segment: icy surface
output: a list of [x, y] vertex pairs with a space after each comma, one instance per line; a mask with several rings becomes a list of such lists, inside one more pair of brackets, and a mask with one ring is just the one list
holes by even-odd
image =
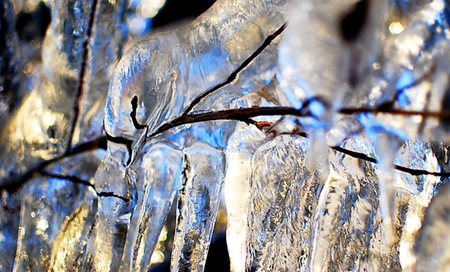
[[[0, 160], [0, 185], [17, 182], [31, 170], [38, 167], [46, 161], [59, 158], [65, 153], [71, 152], [75, 146], [100, 136], [102, 132], [101, 118], [95, 119], [95, 115], [101, 114], [103, 108], [110, 75], [120, 52], [119, 48], [123, 38], [121, 30], [121, 15], [124, 9], [123, 2], [117, 3], [105, 0], [97, 2], [81, 0], [77, 1], [54, 1], [52, 8], [52, 21], [42, 46], [42, 58], [43, 62], [39, 84], [24, 101], [18, 110], [11, 118], [1, 137], [0, 149], [2, 153]], [[99, 58], [97, 62], [89, 61], [100, 52], [106, 56]], [[98, 122], [91, 126], [82, 121], [87, 118], [92, 122]], [[80, 122], [83, 127], [83, 131], [79, 131]], [[94, 11], [101, 12], [101, 16]]]
[[[183, 28], [157, 34], [132, 46], [117, 64], [125, 37], [124, 18], [127, 1], [91, 0], [73, 0], [52, 2], [52, 23], [42, 46], [43, 60], [36, 84], [30, 84], [29, 95], [14, 112], [12, 104], [21, 102], [13, 94], [21, 80], [15, 62], [20, 56], [16, 53], [10, 2], [4, 0], [0, 7], [0, 113], [6, 113], [0, 141], [0, 254], [0, 270], [147, 271], [152, 268], [152, 253], [158, 246], [161, 234], [174, 220], [171, 254], [171, 269], [203, 272], [223, 194], [227, 213], [227, 240], [232, 271], [409, 271], [448, 270], [448, 230], [449, 124], [449, 7], [447, 1], [388, 1], [348, 0], [330, 1], [220, 0], [209, 10]], [[175, 218], [170, 218], [170, 207], [175, 207]]]

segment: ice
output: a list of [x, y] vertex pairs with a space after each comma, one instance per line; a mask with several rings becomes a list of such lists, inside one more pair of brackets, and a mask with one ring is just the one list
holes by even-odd
[[386, 242], [390, 244], [395, 242], [394, 239], [394, 228], [392, 223], [394, 216], [394, 206], [396, 191], [394, 187], [394, 159], [400, 147], [402, 141], [395, 135], [390, 134], [380, 130], [377, 134], [376, 144], [375, 144], [379, 160], [379, 171], [378, 178], [379, 176], [380, 206], [383, 217], [383, 221], [386, 232]]
[[144, 184], [144, 193], [142, 203], [139, 212], [139, 217], [138, 229], [134, 239], [132, 263], [131, 268], [132, 271], [147, 271], [150, 266], [150, 260], [158, 238], [155, 234], [160, 233], [179, 186], [179, 181], [183, 163], [182, 151], [164, 142], [159, 143], [153, 143], [150, 148], [146, 152], [143, 159], [142, 164]]
[[[401, 239], [399, 243], [399, 259], [403, 269], [408, 270], [414, 268], [418, 257], [422, 258], [422, 254], [416, 254], [413, 250], [414, 244], [419, 237], [419, 233], [428, 231], [425, 229], [421, 230], [425, 214], [436, 191], [437, 186], [441, 183], [440, 178], [432, 175], [413, 177], [404, 173], [396, 173], [395, 179], [402, 182], [395, 182], [394, 185], [399, 191], [408, 192], [411, 196], [408, 202], [408, 210], [405, 217], [405, 225], [402, 232]], [[422, 139], [409, 140], [403, 145], [399, 155], [396, 157], [396, 164], [403, 165], [415, 169], [425, 169], [431, 172], [438, 172], [441, 170], [434, 152], [438, 151], [433, 146]]]
[[206, 145], [199, 143], [185, 148], [184, 177], [183, 183], [179, 193], [177, 205], [177, 217], [176, 228], [174, 236], [174, 246], [172, 252], [172, 257], [171, 270], [203, 271], [215, 221], [219, 204], [223, 180], [223, 175], [225, 164], [224, 159], [224, 155], [221, 150], [217, 150]]
[[20, 202], [19, 200], [20, 196], [16, 194], [10, 194], [6, 192], [3, 192], [1, 197], [2, 199], [2, 204], [0, 212], [0, 246], [1, 254], [3, 257], [0, 261], [0, 269], [3, 270], [12, 271], [15, 259], [15, 255], [17, 247], [17, 242], [20, 218]]
[[33, 79], [21, 80], [15, 60], [20, 61], [15, 42], [10, 2], [3, 1], [0, 12], [0, 104], [21, 100], [3, 92], [26, 88], [29, 95], [14, 112], [14, 105], [0, 108], [8, 112], [0, 139], [0, 254], [0, 270], [148, 271], [151, 267], [151, 258], [161, 232], [174, 220], [168, 212], [172, 206], [176, 212], [175, 233], [168, 233], [173, 239], [171, 270], [204, 271], [216, 219], [224, 192], [227, 214], [227, 241], [232, 271], [399, 271], [446, 270], [448, 265], [447, 235], [448, 159], [449, 56], [448, 3], [442, 0], [376, 1], [341, 0], [337, 1], [219, 0], [211, 9], [183, 28], [157, 34], [132, 46], [117, 65], [125, 37], [124, 17], [127, 1], [52, 1], [52, 22], [42, 47], [43, 61]]
[[[108, 94], [105, 115], [105, 129], [108, 136], [108, 149], [104, 160], [96, 174], [96, 188], [101, 192], [113, 192], [118, 196], [123, 196], [138, 184], [121, 182], [129, 169], [140, 169], [141, 158], [148, 151], [142, 149], [164, 123], [177, 117], [183, 117], [199, 104], [221, 84], [229, 80], [230, 91], [241, 97], [249, 85], [248, 81], [229, 79], [229, 75], [239, 70], [248, 57], [262, 45], [267, 37], [282, 26], [287, 5], [286, 1], [266, 1], [264, 6], [257, 3], [242, 1], [237, 2], [219, 1], [212, 8], [189, 25], [181, 29], [168, 33], [157, 34], [147, 41], [140, 42], [129, 49], [115, 70]], [[178, 197], [177, 228], [172, 258], [174, 269], [190, 268], [197, 271], [203, 271], [219, 201], [226, 161], [223, 152], [227, 145], [227, 141], [234, 129], [235, 122], [222, 122], [218, 121], [184, 126], [163, 132], [162, 137], [170, 144], [183, 150], [185, 168], [182, 173], [183, 183]], [[264, 67], [245, 69], [244, 73], [253, 74], [255, 68], [268, 74], [264, 77], [256, 77], [253, 81], [255, 86], [262, 87], [274, 68], [273, 58], [269, 49], [265, 56]], [[143, 245], [135, 245], [133, 263], [137, 264], [143, 262], [147, 267], [149, 258], [141, 253]], [[144, 195], [152, 195], [166, 199], [170, 198], [170, 194], [153, 192], [153, 187], [149, 186], [144, 189]], [[128, 194], [130, 202], [139, 201], [138, 206], [145, 207], [146, 204]], [[226, 108], [230, 101], [215, 104], [217, 109]], [[141, 209], [142, 213], [138, 218], [143, 221], [150, 211]], [[142, 243], [141, 233], [138, 229], [135, 243]], [[175, 174], [167, 177], [173, 183], [178, 178]], [[113, 218], [105, 220], [117, 220], [118, 215], [109, 213]], [[163, 221], [166, 214], [157, 216]], [[125, 253], [131, 245], [126, 244]], [[161, 162], [161, 167], [165, 167], [166, 162]], [[208, 110], [214, 110], [208, 103]], [[111, 176], [110, 170], [117, 172]], [[154, 241], [155, 236], [147, 238]], [[145, 228], [146, 222], [140, 227]], [[193, 218], [191, 214], [199, 216]]]
[[[360, 79], [374, 57], [374, 53], [378, 48], [378, 43], [372, 38], [381, 36], [381, 28], [387, 8], [387, 1], [370, 2], [366, 1], [343, 1], [331, 2], [309, 1], [298, 1], [291, 4], [291, 16], [286, 33], [281, 43], [279, 53], [279, 73], [277, 77], [280, 83], [283, 98], [280, 102], [284, 105], [290, 105], [299, 109], [307, 109], [307, 114], [313, 117], [301, 120], [303, 129], [309, 134], [313, 150], [310, 154], [309, 163], [313, 169], [316, 159], [324, 168], [327, 163], [325, 140], [325, 135], [334, 120], [334, 111], [342, 106], [342, 101], [347, 94], [358, 92], [362, 79]], [[326, 168], [321, 170], [323, 180], [327, 178]], [[309, 52], [301, 55], [297, 52]]]
[[89, 41], [85, 50], [87, 50], [85, 64], [82, 77], [82, 90], [79, 96], [79, 100], [77, 122], [73, 127], [72, 145], [78, 145], [102, 136], [103, 114], [109, 81], [117, 62], [118, 57], [122, 55], [122, 49], [126, 35], [126, 28], [123, 15], [127, 7], [127, 1], [118, 1], [114, 5], [114, 2], [104, 0], [98, 2], [97, 6], [93, 10], [94, 14]]
[[[383, 215], [381, 204], [382, 198], [377, 174], [380, 170], [377, 165], [337, 152], [330, 153], [330, 174], [326, 182], [322, 183], [317, 175], [309, 172], [306, 166], [306, 153], [310, 148], [308, 140], [283, 134], [259, 148], [254, 157], [249, 218], [247, 268], [258, 271], [268, 268], [276, 270], [357, 270], [361, 269], [376, 270], [394, 270], [411, 268], [415, 261], [412, 246], [419, 232], [421, 221], [439, 182], [438, 178], [431, 176], [422, 177], [400, 172], [393, 172], [396, 194], [390, 195], [392, 225], [398, 231], [390, 234], [394, 236], [393, 245], [384, 238], [388, 230], [384, 221], [387, 215]], [[419, 139], [414, 141], [410, 141], [401, 146], [395, 160], [396, 164], [413, 169], [426, 169], [432, 172], [440, 171], [429, 144]], [[343, 147], [375, 157], [375, 147], [367, 137], [355, 137], [344, 142]], [[296, 173], [289, 170], [293, 168], [292, 163], [298, 164], [303, 171], [297, 172], [298, 177], [282, 176]], [[291, 249], [288, 253], [283, 253], [286, 246]], [[272, 167], [278, 170], [266, 172]], [[271, 175], [277, 177], [272, 180]], [[296, 160], [291, 161], [290, 156]]]
[[417, 241], [414, 247], [414, 252], [417, 257], [417, 264], [416, 269], [421, 271], [432, 270], [441, 270], [448, 267], [448, 247], [446, 246], [448, 242], [448, 237], [445, 232], [448, 224], [448, 218], [446, 210], [448, 206], [448, 183], [440, 188], [439, 194], [434, 198], [430, 206], [427, 210], [419, 236], [417, 237]]
[[45, 168], [45, 172], [53, 175], [62, 177], [66, 176], [69, 177], [73, 177], [92, 185], [94, 184], [93, 178], [96, 170], [101, 161], [104, 156], [105, 152], [104, 150], [96, 150], [89, 152], [85, 152], [81, 154], [68, 157], [59, 161], [58, 163], [54, 163], [49, 165]]
[[[230, 74], [235, 70], [262, 44], [266, 37], [276, 31], [285, 21], [284, 16], [288, 1], [266, 1], [263, 6], [256, 2], [237, 1], [239, 2], [218, 1], [213, 7], [189, 25], [169, 33], [157, 34], [147, 41], [140, 42], [128, 50], [119, 64], [113, 77], [107, 99], [107, 108], [105, 114], [105, 128], [110, 135], [116, 137], [124, 137], [130, 140], [136, 140], [141, 134], [130, 119], [130, 113], [135, 111], [137, 124], [147, 125], [150, 133], [161, 124], [177, 116], [191, 104], [202, 94], [209, 89], [226, 81]], [[134, 98], [138, 101], [134, 110], [131, 102]], [[157, 67], [152, 63], [158, 63]]]
[[[397, 193], [392, 195], [390, 200], [391, 206], [391, 222], [396, 232], [389, 230], [384, 222], [386, 217], [383, 211], [381, 194], [383, 193], [378, 186], [379, 182], [376, 173], [381, 170], [375, 165], [346, 156], [337, 152], [330, 157], [332, 173], [322, 189], [315, 220], [316, 227], [314, 253], [310, 260], [314, 262], [314, 267], [326, 269], [345, 270], [365, 269], [374, 270], [411, 269], [415, 261], [411, 246], [416, 238], [424, 212], [440, 179], [432, 176], [413, 176], [409, 174], [395, 171], [392, 178], [396, 181], [392, 184]], [[430, 171], [439, 171], [436, 167], [436, 160], [429, 144], [419, 139], [402, 144], [395, 162], [400, 165], [414, 169], [426, 169]], [[343, 147], [373, 156], [376, 150], [369, 139], [357, 137], [346, 142]], [[385, 235], [390, 231], [393, 237], [393, 245], [386, 240]]]
[[[282, 135], [258, 148], [252, 159], [252, 173], [249, 186], [250, 194], [247, 226], [248, 230], [246, 246], [247, 250], [246, 263], [246, 268], [255, 271], [268, 270], [294, 271], [299, 269], [306, 264], [306, 257], [310, 247], [308, 240], [310, 230], [308, 223], [310, 214], [315, 205], [311, 200], [316, 198], [316, 191], [318, 187], [318, 177], [306, 168], [306, 155], [305, 151], [309, 149], [308, 139], [286, 135]], [[292, 167], [299, 171], [291, 171]]]
[[91, 187], [56, 178], [37, 177], [24, 186], [19, 194], [23, 196], [20, 208], [20, 221], [18, 231], [17, 247], [13, 271], [48, 270], [72, 270], [82, 266], [84, 261], [84, 252], [87, 237], [94, 222], [97, 206], [96, 194]]
[[[11, 212], [11, 221], [2, 221], [1, 236], [8, 235], [9, 243], [15, 243], [18, 250], [5, 252], [1, 268], [15, 271], [42, 270], [88, 270], [89, 262], [85, 257], [87, 241], [97, 213], [97, 193], [94, 188], [93, 176], [102, 157], [102, 118], [95, 119], [95, 115], [102, 116], [109, 79], [116, 61], [121, 53], [119, 49], [125, 34], [119, 30], [122, 20], [121, 15], [125, 8], [125, 2], [99, 1], [94, 5], [93, 1], [79, 1], [51, 1], [52, 21], [42, 47], [42, 64], [31, 80], [37, 79], [38, 84], [30, 84], [23, 78], [21, 88], [26, 89], [28, 95], [3, 129], [1, 139], [0, 175], [2, 188], [2, 200], [6, 204], [2, 219]], [[8, 32], [6, 37], [7, 47], [0, 47], [12, 51], [13, 32]], [[90, 122], [91, 127], [84, 123], [81, 131], [77, 130], [77, 122], [83, 118]], [[10, 73], [10, 80], [8, 90], [14, 91], [14, 73]], [[40, 48], [40, 40], [35, 40], [32, 48]], [[16, 69], [12, 58], [9, 67]], [[9, 18], [1, 11], [1, 19]], [[9, 3], [3, 0], [2, 8]], [[34, 60], [21, 59], [23, 63]], [[12, 226], [17, 226], [14, 233]], [[30, 57], [27, 51], [25, 57]], [[9, 15], [15, 14], [10, 10]]]
[[251, 197], [250, 187], [251, 169], [251, 163], [253, 155], [256, 150], [266, 139], [264, 133], [254, 127], [249, 127], [246, 125], [238, 124], [234, 134], [230, 138], [228, 147], [226, 153], [227, 165], [224, 189], [226, 207], [227, 211], [227, 241], [233, 241], [227, 244], [230, 260], [230, 266], [232, 271], [245, 271], [246, 263], [246, 246], [247, 236], [248, 208], [249, 200]]
[[[52, 8], [52, 20], [42, 47], [42, 67], [39, 84], [28, 96], [10, 119], [1, 136], [0, 150], [3, 154], [0, 159], [0, 176], [2, 185], [17, 182], [25, 175], [47, 161], [57, 159], [73, 149], [77, 145], [100, 136], [102, 132], [101, 118], [92, 126], [83, 123], [83, 132], [78, 131], [76, 123], [84, 118], [89, 118], [89, 122], [95, 122], [94, 117], [102, 112], [110, 74], [120, 53], [119, 46], [122, 42], [124, 33], [116, 30], [120, 28], [120, 17], [124, 8], [123, 4], [116, 4], [110, 1], [100, 1], [96, 7], [91, 1], [78, 0], [73, 2], [59, 1], [54, 1]], [[93, 53], [99, 56], [100, 52], [105, 54], [96, 62], [91, 61]], [[101, 20], [96, 18], [97, 14], [92, 13], [92, 10], [102, 11]]]
[[19, 49], [17, 33], [14, 30], [15, 24], [13, 7], [11, 1], [5, 0], [0, 4], [0, 59], [2, 60], [0, 64], [0, 128], [2, 128], [8, 120], [16, 108], [20, 105], [23, 95], [18, 87], [20, 87], [19, 83], [21, 75], [19, 71]]

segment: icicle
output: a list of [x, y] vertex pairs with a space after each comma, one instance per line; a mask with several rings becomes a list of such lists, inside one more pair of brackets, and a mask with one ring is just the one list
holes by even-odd
[[380, 201], [380, 207], [383, 217], [383, 222], [385, 229], [385, 238], [388, 245], [391, 245], [396, 242], [395, 230], [393, 220], [395, 220], [395, 202], [396, 190], [394, 186], [394, 159], [402, 143], [398, 137], [387, 132], [379, 132], [376, 136], [376, 148], [379, 159], [379, 173], [378, 175], [379, 179]]
[[35, 270], [48, 271], [55, 270], [59, 271], [76, 270], [84, 261], [83, 253], [87, 236], [94, 223], [96, 211], [96, 195], [92, 188], [61, 179], [43, 177], [41, 176], [32, 180], [24, 187], [16, 257], [13, 271], [28, 271]]
[[309, 155], [309, 164], [312, 170], [317, 166], [324, 182], [328, 174], [327, 169], [328, 161], [327, 148], [325, 143], [326, 133], [330, 128], [335, 116], [335, 111], [342, 106], [342, 99], [347, 95], [358, 91], [368, 65], [372, 60], [379, 44], [373, 38], [381, 35], [381, 29], [387, 7], [387, 0], [381, 1], [297, 1], [292, 3], [291, 16], [288, 27], [281, 43], [279, 53], [279, 64], [280, 70], [278, 77], [283, 94], [279, 96], [282, 104], [290, 105], [303, 111], [309, 117], [300, 119], [304, 131], [308, 134], [311, 141], [311, 151]]
[[276, 271], [295, 271], [300, 269], [305, 263], [309, 248], [305, 242], [309, 237], [309, 230], [308, 226], [309, 214], [315, 205], [315, 196], [318, 185], [318, 178], [305, 167], [306, 152], [309, 148], [308, 140], [298, 136], [282, 135], [261, 146], [255, 153], [252, 159], [252, 175], [250, 183], [250, 198], [248, 212], [248, 226], [246, 270], [261, 271], [267, 270]]
[[[406, 198], [408, 201], [408, 210], [406, 214], [399, 243], [399, 260], [404, 271], [412, 271], [416, 263], [416, 257], [413, 251], [413, 246], [419, 232], [422, 227], [422, 223], [424, 218], [426, 209], [429, 205], [435, 193], [436, 187], [440, 182], [439, 178], [433, 175], [411, 176], [408, 174], [396, 171], [395, 180], [395, 184], [397, 191], [401, 191], [403, 196], [398, 198]], [[432, 172], [440, 172], [440, 167], [432, 151], [429, 143], [425, 142], [421, 139], [415, 139], [407, 142], [400, 151], [396, 161], [397, 164], [413, 169], [423, 169]]]
[[171, 269], [177, 271], [203, 271], [205, 264], [217, 212], [219, 205], [223, 180], [224, 166], [224, 156], [223, 152], [202, 143], [195, 143], [185, 149], [184, 180], [178, 196], [176, 229], [172, 254]]
[[148, 271], [150, 267], [150, 260], [158, 238], [156, 234], [160, 233], [179, 186], [178, 182], [181, 173], [182, 159], [182, 152], [167, 143], [161, 142], [159, 143], [154, 143], [146, 152], [143, 158], [142, 164], [144, 183], [144, 193], [138, 219], [138, 228], [134, 239], [132, 263], [130, 267], [130, 271]]
[[317, 205], [319, 212], [316, 213], [312, 221], [314, 222], [313, 238], [311, 242], [312, 246], [308, 267], [313, 271], [325, 271], [331, 259], [328, 255], [330, 254], [329, 249], [333, 247], [333, 243], [335, 239], [342, 239], [345, 237], [339, 237], [333, 234], [336, 230], [331, 226], [338, 225], [334, 222], [336, 219], [336, 215], [343, 211], [339, 211], [342, 200], [338, 198], [346, 197], [346, 192], [344, 191], [347, 184], [347, 180], [340, 176], [331, 168], [330, 174], [325, 182], [319, 198]]
[[95, 229], [89, 241], [87, 250], [89, 257], [92, 261], [92, 266], [95, 271], [117, 271], [120, 267], [122, 263], [122, 258], [131, 222], [132, 214], [136, 204], [137, 196], [136, 188], [137, 178], [133, 170], [124, 166], [129, 157], [127, 150], [123, 150], [123, 145], [109, 142], [107, 153], [95, 175], [95, 186], [100, 197]]
[[254, 153], [259, 146], [265, 139], [265, 135], [255, 127], [250, 127], [243, 124], [238, 124], [235, 132], [230, 139], [226, 153], [227, 157], [227, 166], [224, 189], [227, 214], [227, 245], [230, 258], [230, 263], [231, 271], [236, 272], [245, 272], [246, 256], [247, 227], [248, 219], [248, 208], [250, 196], [249, 182], [251, 174], [251, 160]]
[[[310, 249], [307, 265], [303, 266], [306, 270], [321, 271], [355, 271], [364, 270], [373, 271], [398, 270], [400, 266], [396, 251], [384, 243], [382, 221], [378, 206], [379, 195], [377, 186], [376, 165], [344, 154], [340, 152], [331, 152], [330, 161], [330, 175], [316, 198], [317, 203], [312, 213], [309, 225], [311, 232], [308, 245]], [[366, 137], [355, 137], [343, 143], [342, 148], [366, 154], [370, 156], [374, 154], [373, 147]]]

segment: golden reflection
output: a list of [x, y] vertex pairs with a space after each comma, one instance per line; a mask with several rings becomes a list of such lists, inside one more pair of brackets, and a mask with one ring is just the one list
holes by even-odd
[[165, 248], [164, 244], [168, 237], [168, 231], [166, 226], [164, 225], [159, 237], [158, 240], [157, 244], [153, 253], [151, 257], [151, 259], [150, 263], [152, 264], [156, 264], [161, 263], [165, 261], [165, 256], [164, 251], [165, 253]]
[[56, 237], [52, 248], [51, 257], [52, 271], [68, 271], [77, 264], [74, 263], [70, 263], [71, 258], [71, 250], [77, 249], [79, 250], [83, 248], [82, 242], [82, 238], [86, 233], [85, 227], [89, 212], [89, 207], [84, 206], [76, 208], [70, 216], [66, 216], [65, 220], [62, 224], [58, 233]]
[[138, 12], [140, 16], [147, 18], [151, 18], [155, 16], [165, 3], [165, 0], [143, 0], [139, 6], [138, 5], [137, 12]]
[[393, 21], [395, 22], [391, 22], [389, 26], [389, 32], [393, 35], [397, 35], [403, 32], [404, 28], [404, 27], [401, 22], [397, 21]]

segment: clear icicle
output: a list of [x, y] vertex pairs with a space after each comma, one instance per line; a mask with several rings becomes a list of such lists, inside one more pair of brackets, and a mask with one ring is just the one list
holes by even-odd
[[[403, 271], [414, 271], [417, 258], [413, 250], [413, 246], [422, 227], [422, 223], [424, 219], [425, 213], [435, 193], [437, 186], [441, 182], [439, 177], [432, 175], [412, 176], [402, 172], [396, 171], [394, 178], [396, 189], [401, 194], [395, 199], [399, 203], [402, 198], [408, 201], [407, 205], [408, 209], [405, 216], [399, 243], [399, 261], [402, 267]], [[414, 139], [406, 142], [400, 150], [395, 162], [399, 165], [414, 169], [423, 169], [432, 172], [439, 172], [440, 168], [430, 144], [422, 139]]]
[[183, 158], [181, 151], [163, 142], [152, 144], [152, 145], [143, 157], [141, 166], [144, 172], [141, 178], [144, 178], [144, 194], [142, 198], [142, 204], [139, 212], [138, 229], [134, 239], [133, 252], [131, 271], [149, 271], [151, 256], [157, 242], [158, 236], [154, 235], [160, 233], [173, 201], [179, 186], [179, 182]]
[[[378, 206], [378, 186], [375, 172], [376, 166], [368, 162], [359, 160], [338, 152], [330, 152], [330, 174], [315, 200], [316, 205], [311, 214], [309, 227], [311, 231], [308, 245], [310, 249], [307, 264], [302, 267], [306, 270], [319, 271], [357, 271], [361, 270], [380, 271], [399, 268], [398, 262], [386, 262], [391, 259], [395, 260], [397, 255], [391, 248], [384, 243], [382, 221]], [[373, 156], [373, 147], [366, 137], [357, 137], [343, 143], [343, 147], [352, 150]]]
[[206, 258], [221, 196], [221, 192], [223, 180], [223, 175], [225, 166], [224, 155], [222, 151], [201, 143], [195, 143], [185, 149], [184, 180], [178, 196], [176, 229], [174, 239], [174, 244], [172, 252], [172, 258], [171, 269], [177, 271], [203, 271], [205, 266]]
[[393, 221], [395, 217], [395, 202], [396, 190], [394, 186], [394, 160], [402, 142], [398, 137], [387, 132], [379, 132], [377, 135], [376, 144], [376, 148], [379, 159], [379, 174], [380, 206], [383, 217], [383, 222], [385, 229], [386, 242], [389, 244], [395, 243], [396, 238], [394, 225]]
[[265, 134], [260, 131], [254, 126], [249, 126], [239, 123], [234, 133], [230, 138], [226, 153], [227, 157], [227, 166], [224, 189], [225, 199], [227, 214], [227, 246], [230, 258], [230, 267], [232, 272], [244, 272], [246, 263], [246, 250], [248, 215], [248, 208], [250, 196], [250, 192], [249, 183], [251, 175], [251, 162], [254, 153], [259, 146], [266, 139]]
[[258, 148], [252, 159], [252, 174], [250, 184], [250, 196], [248, 212], [248, 225], [246, 270], [257, 271], [269, 270], [274, 271], [297, 271], [305, 264], [309, 246], [307, 242], [309, 238], [308, 216], [315, 205], [314, 200], [319, 183], [316, 175], [308, 170], [306, 166], [306, 153], [309, 149], [309, 143], [307, 139], [301, 137], [288, 135], [282, 135]]
[[[325, 144], [326, 132], [330, 129], [336, 110], [342, 106], [342, 100], [346, 94], [357, 92], [363, 78], [378, 49], [378, 43], [372, 38], [381, 36], [381, 31], [388, 4], [387, 0], [377, 1], [295, 1], [291, 3], [291, 17], [285, 34], [280, 45], [278, 65], [279, 69], [278, 79], [280, 83], [282, 94], [277, 95], [283, 105], [290, 105], [301, 110], [311, 117], [300, 119], [304, 131], [310, 135], [312, 150], [309, 155], [309, 163], [311, 168], [320, 167], [321, 176], [324, 181], [327, 176], [327, 148]], [[355, 29], [354, 25], [360, 26]]]
[[95, 186], [97, 191], [100, 196], [97, 217], [97, 223], [88, 244], [87, 251], [90, 257], [94, 271], [117, 271], [121, 266], [124, 249], [128, 236], [133, 211], [136, 205], [137, 193], [136, 189], [137, 177], [133, 170], [124, 166], [128, 158], [128, 153], [122, 149], [121, 144], [109, 143], [106, 155], [95, 175]]
[[72, 145], [75, 146], [97, 138], [103, 136], [103, 114], [109, 82], [115, 66], [122, 53], [122, 49], [126, 36], [126, 29], [124, 17], [127, 7], [127, 1], [120, 1], [101, 0], [93, 2], [95, 6], [92, 10], [96, 12], [92, 16], [92, 27], [89, 39], [86, 48], [85, 57], [90, 61], [86, 61], [82, 81], [81, 91], [78, 101], [78, 115], [73, 130], [72, 141]]
[[17, 247], [16, 258], [13, 271], [29, 271], [33, 270], [50, 271], [74, 271], [84, 264], [85, 241], [90, 230], [94, 223], [97, 205], [95, 192], [89, 187], [61, 179], [41, 177], [37, 177], [24, 187]]
[[121, 207], [125, 205], [125, 201], [121, 199], [113, 197], [99, 197], [98, 211], [96, 220], [96, 224], [93, 230], [93, 233], [89, 240], [87, 249], [89, 262], [88, 265], [90, 271], [118, 271], [121, 264], [121, 260], [123, 252], [123, 248], [126, 240], [126, 229], [116, 227], [117, 218]]

